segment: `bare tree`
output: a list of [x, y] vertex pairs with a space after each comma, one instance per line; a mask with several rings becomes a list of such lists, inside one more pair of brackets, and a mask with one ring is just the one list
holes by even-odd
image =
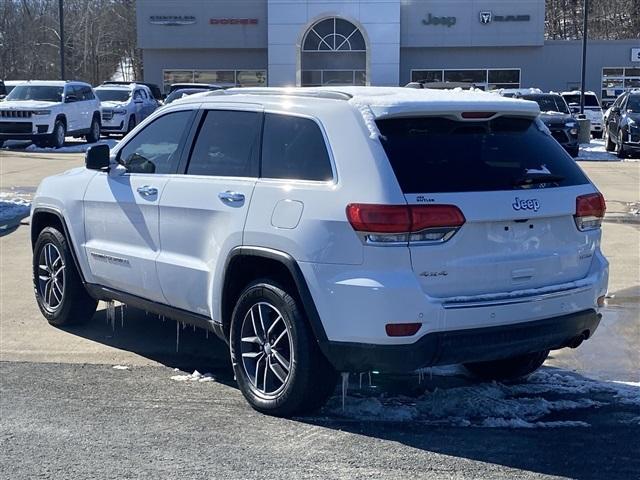
[[[64, 44], [67, 78], [80, 79], [96, 84], [108, 79], [125, 65], [131, 65], [135, 72], [131, 79], [139, 78], [141, 70], [140, 54], [136, 44], [135, 0], [64, 0], [65, 34]], [[0, 0], [0, 79], [54, 79], [59, 78], [60, 39], [57, 0]]]

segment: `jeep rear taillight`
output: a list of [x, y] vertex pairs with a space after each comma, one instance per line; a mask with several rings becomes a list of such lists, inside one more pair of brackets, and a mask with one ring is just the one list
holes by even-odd
[[605, 199], [600, 192], [596, 193], [578, 196], [576, 199], [576, 212], [574, 217], [577, 228], [581, 231], [586, 231], [600, 228], [606, 209]]
[[386, 205], [364, 204], [349, 204], [346, 209], [347, 217], [354, 230], [363, 234], [367, 243], [394, 243], [421, 242], [432, 243], [446, 241], [465, 223], [465, 218], [459, 208], [453, 205]]

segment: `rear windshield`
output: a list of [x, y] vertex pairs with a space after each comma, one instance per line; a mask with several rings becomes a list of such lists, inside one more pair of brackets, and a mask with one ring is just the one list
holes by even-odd
[[[600, 107], [596, 95], [592, 94], [585, 94], [585, 106], [590, 107]], [[575, 104], [580, 105], [580, 94], [562, 94], [567, 104]]]
[[[404, 193], [425, 193], [511, 190], [525, 188], [560, 187], [589, 183], [580, 169], [566, 152], [548, 133], [544, 133], [533, 120], [515, 117], [499, 117], [490, 121], [467, 122], [437, 117], [418, 117], [416, 118], [381, 119], [376, 122], [381, 134], [381, 142], [400, 185]], [[540, 178], [548, 175], [550, 181], [541, 183]]]
[[126, 102], [129, 98], [131, 93], [129, 90], [119, 89], [96, 89], [95, 92], [101, 102], [111, 101], [120, 102]]

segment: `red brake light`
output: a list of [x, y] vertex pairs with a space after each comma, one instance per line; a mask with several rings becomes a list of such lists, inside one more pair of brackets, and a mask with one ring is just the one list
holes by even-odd
[[457, 206], [450, 205], [422, 205], [420, 206], [414, 206], [410, 207], [412, 220], [412, 232], [418, 232], [428, 228], [447, 227], [461, 227], [465, 222], [465, 217]]
[[462, 112], [461, 116], [465, 119], [485, 119], [493, 117], [497, 113], [495, 112]]
[[578, 196], [576, 199], [576, 216], [581, 217], [585, 217], [589, 216], [596, 217], [604, 217], [606, 207], [605, 200], [602, 194], [598, 192], [596, 193]]
[[465, 218], [459, 208], [453, 205], [418, 205], [414, 206], [402, 205], [349, 204], [347, 208], [347, 218], [356, 231], [375, 233], [415, 233], [429, 228], [448, 227], [459, 227], [465, 223]]
[[385, 328], [387, 335], [391, 337], [408, 336], [412, 336], [416, 334], [421, 327], [421, 323], [402, 323], [398, 324], [386, 324]]
[[581, 231], [585, 231], [600, 228], [605, 213], [606, 207], [605, 200], [601, 193], [596, 193], [578, 196], [576, 199], [576, 212], [574, 217], [577, 228]]
[[356, 231], [382, 233], [409, 233], [411, 226], [411, 218], [408, 206], [386, 205], [358, 204], [351, 204], [347, 206], [347, 217], [352, 226]]

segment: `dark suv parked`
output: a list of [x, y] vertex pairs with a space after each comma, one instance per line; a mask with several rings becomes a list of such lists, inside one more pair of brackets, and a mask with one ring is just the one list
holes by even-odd
[[541, 119], [550, 130], [552, 135], [565, 149], [572, 157], [577, 157], [579, 153], [578, 134], [578, 124], [574, 117], [572, 116], [564, 98], [559, 94], [553, 93], [530, 93], [528, 94], [516, 94], [515, 97], [526, 100], [535, 101], [539, 105], [541, 113]]
[[618, 158], [623, 158], [629, 155], [640, 155], [640, 90], [635, 90], [630, 92], [626, 92], [619, 96], [614, 103], [608, 116], [605, 131], [605, 144], [608, 151], [616, 151]]

